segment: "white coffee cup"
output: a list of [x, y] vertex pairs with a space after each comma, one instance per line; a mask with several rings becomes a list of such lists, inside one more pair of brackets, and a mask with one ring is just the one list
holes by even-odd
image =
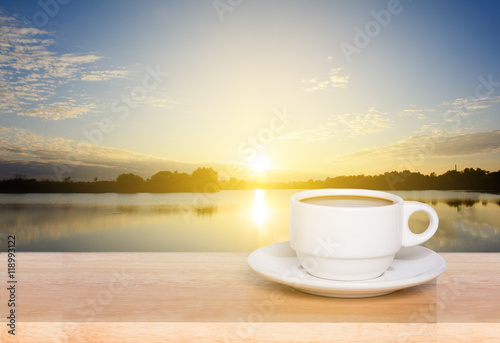
[[[290, 211], [290, 243], [303, 267], [311, 274], [317, 277], [335, 280], [361, 280], [375, 278], [384, 273], [390, 266], [400, 248], [420, 244], [431, 238], [437, 230], [439, 221], [438, 216], [433, 208], [423, 203], [412, 201], [405, 201], [400, 197], [386, 192], [358, 189], [319, 189], [309, 190], [294, 194], [291, 198]], [[423, 233], [413, 234], [408, 225], [409, 216], [418, 211], [423, 211], [429, 216], [430, 222], [428, 227]]]

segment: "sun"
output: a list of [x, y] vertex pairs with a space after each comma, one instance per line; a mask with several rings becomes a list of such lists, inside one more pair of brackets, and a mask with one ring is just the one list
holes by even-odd
[[256, 172], [263, 172], [270, 167], [269, 162], [266, 156], [262, 155], [257, 155], [254, 159], [251, 164], [252, 169]]

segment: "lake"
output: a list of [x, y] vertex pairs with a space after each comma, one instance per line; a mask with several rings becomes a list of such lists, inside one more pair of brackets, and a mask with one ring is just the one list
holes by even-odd
[[[289, 199], [297, 190], [235, 190], [208, 194], [195, 193], [133, 194], [0, 194], [0, 237], [1, 251], [6, 251], [8, 234], [15, 234], [18, 251], [91, 252], [112, 251], [135, 252], [191, 251], [250, 252], [260, 247], [276, 242], [288, 240]], [[500, 195], [477, 192], [449, 191], [393, 191], [404, 199], [426, 202], [436, 210], [440, 218], [439, 228], [435, 236], [423, 245], [436, 251], [471, 252], [500, 252]], [[410, 225], [415, 232], [423, 231], [428, 223], [426, 215], [419, 213], [412, 216]]]

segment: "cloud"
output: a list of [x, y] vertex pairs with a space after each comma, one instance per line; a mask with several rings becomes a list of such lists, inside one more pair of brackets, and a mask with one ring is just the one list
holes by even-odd
[[330, 73], [330, 83], [331, 87], [337, 87], [346, 88], [346, 86], [348, 82], [350, 77], [348, 75], [342, 74], [339, 72], [343, 69], [341, 68], [335, 68], [337, 69], [332, 69]]
[[45, 151], [60, 151], [66, 149], [67, 146], [73, 143], [73, 141], [62, 138], [56, 138], [46, 137], [25, 129], [12, 127], [0, 127], [0, 156], [9, 158], [22, 159], [27, 157], [37, 159], [43, 158], [43, 156], [36, 152]]
[[107, 70], [109, 71], [103, 70], [105, 71], [92, 71], [88, 74], [83, 75], [81, 76], [81, 80], [86, 81], [106, 81], [111, 79], [120, 78], [126, 77], [128, 75], [128, 71], [124, 70]]
[[445, 101], [440, 104], [440, 107], [443, 108], [446, 113], [458, 114], [462, 116], [467, 116], [473, 114], [478, 110], [485, 109], [490, 107], [496, 103], [500, 103], [500, 96], [486, 96], [478, 98], [473, 97], [465, 98], [458, 98], [452, 101]]
[[421, 127], [417, 132], [420, 133], [430, 133], [435, 135], [439, 135], [444, 131], [439, 128], [441, 124], [439, 123], [433, 122], [435, 123], [426, 124]]
[[404, 109], [402, 115], [405, 116], [413, 116], [419, 119], [423, 119], [422, 120], [427, 118], [427, 117], [425, 113], [426, 112], [430, 110], [408, 108], [410, 109]]
[[[23, 21], [15, 16], [8, 15], [0, 9], [0, 111], [4, 113], [13, 113], [40, 117], [40, 113], [47, 112], [43, 107], [62, 94], [60, 90], [63, 85], [80, 81], [104, 81], [114, 78], [122, 78], [128, 75], [125, 70], [99, 70], [97, 63], [104, 57], [93, 53], [84, 54], [68, 53], [61, 54], [50, 49], [55, 44], [54, 33], [46, 30], [23, 27]], [[47, 114], [45, 117], [62, 119], [83, 113], [79, 109], [67, 110], [60, 108], [58, 112], [65, 112], [61, 115]], [[54, 108], [59, 106], [56, 104], [52, 104]], [[56, 99], [56, 103], [60, 100]]]
[[435, 123], [426, 124], [421, 127], [416, 133], [425, 134], [429, 134], [435, 136], [442, 136], [440, 137], [449, 136], [453, 136], [457, 135], [462, 134], [467, 131], [471, 132], [474, 129], [470, 127], [464, 128], [458, 128], [453, 130], [449, 130], [445, 128], [443, 128], [444, 124], [440, 123], [433, 122]]
[[435, 109], [423, 109], [419, 108], [415, 105], [409, 105], [409, 108], [403, 110], [401, 114], [403, 116], [415, 116], [419, 119], [426, 119], [428, 114], [433, 113], [440, 112], [444, 115], [448, 114], [456, 114], [460, 116], [468, 116], [479, 112], [480, 110], [489, 108], [495, 104], [500, 102], [500, 96], [492, 96], [490, 95], [478, 98], [473, 97], [463, 98], [457, 98], [453, 100], [441, 102]]
[[[140, 172], [151, 172], [162, 166], [172, 162], [165, 159], [115, 148], [96, 145], [84, 140], [78, 142], [60, 137], [50, 137], [38, 134], [29, 130], [12, 127], [0, 127], [0, 160], [19, 166], [23, 164], [34, 163], [59, 166], [63, 170], [70, 172], [82, 167], [87, 171], [91, 167], [101, 169], [111, 169], [115, 171]], [[53, 170], [50, 176], [55, 177], [57, 173]]]
[[314, 85], [315, 86], [303, 88], [307, 92], [313, 92], [319, 90], [320, 90], [328, 88], [329, 83], [328, 79], [327, 81], [319, 82]]
[[410, 137], [389, 145], [367, 149], [343, 156], [339, 159], [344, 160], [362, 159], [375, 160], [380, 161], [407, 157], [416, 154], [419, 156], [423, 154], [428, 157], [432, 157], [436, 158], [458, 156], [468, 156], [495, 153], [500, 151], [500, 130], [492, 130], [494, 131], [479, 132], [450, 136], [443, 136], [423, 135]]
[[415, 105], [410, 105], [399, 114], [403, 117], [414, 117], [418, 119], [427, 119], [432, 118], [439, 120], [421, 126], [415, 133], [425, 133], [440, 136], [444, 136], [455, 135], [474, 130], [472, 127], [462, 127], [463, 121], [461, 118], [481, 113], [481, 110], [489, 108], [495, 104], [500, 102], [500, 96], [486, 96], [479, 98], [459, 98], [449, 101], [443, 101], [435, 109], [424, 109], [420, 108]]
[[313, 142], [321, 140], [326, 140], [334, 136], [345, 137], [350, 137], [360, 135], [365, 135], [379, 132], [392, 127], [393, 121], [388, 117], [386, 113], [382, 113], [372, 107], [365, 114], [349, 113], [338, 115], [332, 115], [326, 123], [319, 125], [315, 128], [291, 132], [277, 137], [277, 140], [300, 140], [308, 142]]
[[18, 115], [31, 117], [40, 118], [51, 120], [59, 120], [71, 118], [76, 118], [83, 114], [91, 111], [95, 111], [95, 105], [91, 104], [84, 106], [76, 106], [66, 103], [58, 102], [48, 105], [49, 106], [41, 105], [36, 108], [34, 108], [18, 113]]
[[307, 81], [303, 80], [302, 82], [312, 84], [311, 86], [302, 88], [307, 92], [312, 92], [325, 89], [338, 88], [346, 88], [350, 78], [348, 75], [340, 73], [344, 68], [334, 68], [330, 70], [328, 76], [328, 80], [318, 81], [318, 78], [314, 78]]
[[333, 136], [333, 132], [332, 128], [325, 125], [321, 125], [314, 129], [309, 129], [291, 132], [277, 137], [277, 140], [297, 140], [309, 142], [313, 142], [321, 140], [326, 140]]
[[[198, 167], [211, 167], [217, 170], [228, 170], [227, 164], [215, 163], [191, 163], [177, 162], [158, 157], [105, 146], [93, 145], [87, 140], [78, 141], [57, 137], [50, 137], [20, 128], [0, 126], [0, 179], [13, 177], [17, 174], [24, 174], [30, 177], [50, 179], [61, 179], [70, 176], [75, 179], [91, 179], [95, 177], [107, 179], [113, 179], [122, 173], [134, 173], [145, 177], [149, 177], [162, 170], [185, 172], [190, 173]], [[295, 175], [304, 175], [307, 173], [300, 174], [296, 171], [284, 169], [276, 169], [271, 175], [275, 180], [295, 179]], [[230, 176], [240, 178], [249, 178], [254, 176], [253, 171], [243, 165]], [[308, 170], [307, 174], [312, 174]]]
[[147, 94], [141, 96], [141, 94], [137, 94], [137, 96], [130, 100], [132, 102], [136, 104], [144, 105], [162, 108], [171, 108], [174, 103], [176, 102], [173, 98], [169, 96], [165, 90], [158, 88], [159, 89], [149, 91]]
[[389, 118], [386, 113], [382, 113], [371, 107], [366, 114], [361, 114], [357, 113], [336, 115], [332, 116], [329, 125], [336, 127], [341, 131], [350, 135], [363, 135], [380, 132], [393, 126], [394, 121]]

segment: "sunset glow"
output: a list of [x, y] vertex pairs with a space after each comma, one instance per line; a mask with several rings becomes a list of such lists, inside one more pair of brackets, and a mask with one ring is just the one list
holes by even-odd
[[[49, 16], [37, 1], [6, 2], [0, 6], [2, 58], [0, 62], [0, 161], [0, 179], [20, 174], [46, 179], [115, 179], [121, 172], [132, 172], [146, 178], [162, 170], [192, 173], [200, 165], [222, 172], [228, 164], [245, 165], [261, 178], [298, 180], [350, 174], [375, 174], [393, 170], [429, 173], [471, 167], [494, 171], [500, 169], [500, 30], [499, 2], [435, 2], [389, 1], [349, 2], [321, 1], [312, 3], [301, 1], [246, 2], [221, 12], [208, 1], [170, 1], [142, 2], [126, 0], [120, 3], [73, 1], [59, 5]], [[228, 177], [253, 179], [248, 169], [232, 169]]]
[[261, 173], [263, 172], [270, 167], [269, 162], [266, 156], [264, 155], [257, 155], [251, 165], [255, 172]]

